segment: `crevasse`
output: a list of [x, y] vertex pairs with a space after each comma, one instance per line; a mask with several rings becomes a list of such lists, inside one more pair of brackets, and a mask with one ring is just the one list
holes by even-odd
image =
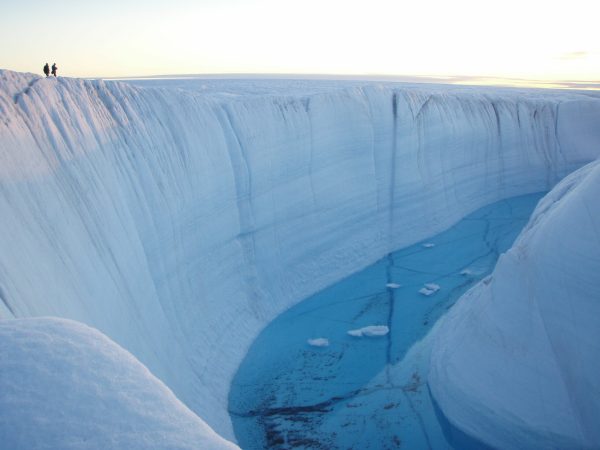
[[225, 438], [234, 438], [226, 408], [230, 381], [249, 344], [265, 324], [289, 306], [388, 253], [443, 230], [477, 208], [502, 198], [550, 189], [563, 176], [598, 156], [600, 102], [580, 94], [541, 94], [531, 91], [426, 88], [376, 83], [323, 93], [223, 98], [187, 91], [135, 87], [123, 83], [69, 79], [39, 79], [32, 75], [0, 71], [0, 317], [52, 316], [77, 320], [97, 328], [131, 352], [174, 391], [177, 396]]

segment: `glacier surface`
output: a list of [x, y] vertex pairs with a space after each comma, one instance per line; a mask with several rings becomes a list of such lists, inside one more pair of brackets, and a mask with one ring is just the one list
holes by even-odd
[[137, 357], [187, 405], [223, 437], [234, 438], [226, 407], [230, 382], [250, 343], [271, 319], [300, 300], [393, 251], [438, 233], [479, 207], [507, 197], [551, 189], [564, 176], [598, 156], [600, 145], [600, 101], [588, 94], [419, 86], [406, 87], [391, 83], [359, 83], [339, 89], [321, 88], [247, 96], [163, 87], [142, 87], [126, 83], [60, 78], [42, 79], [34, 75], [0, 70], [0, 317], [8, 319], [51, 315], [80, 321], [101, 331]]

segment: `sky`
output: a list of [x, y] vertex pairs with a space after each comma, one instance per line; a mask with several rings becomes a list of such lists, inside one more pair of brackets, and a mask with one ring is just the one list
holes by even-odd
[[40, 73], [44, 62], [56, 62], [62, 75], [81, 77], [128, 77], [175, 74], [207, 74], [246, 73], [420, 76], [467, 80], [486, 80], [511, 79], [516, 83], [531, 80], [548, 85], [563, 81], [600, 84], [600, 30], [597, 23], [596, 0], [573, 0], [557, 2], [550, 0], [446, 0], [219, 0], [94, 0], [0, 0], [0, 68]]

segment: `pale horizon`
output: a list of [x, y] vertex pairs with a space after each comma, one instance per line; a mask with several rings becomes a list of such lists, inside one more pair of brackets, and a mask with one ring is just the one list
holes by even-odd
[[411, 83], [418, 84], [426, 83], [473, 86], [521, 87], [528, 88], [569, 89], [594, 90], [600, 90], [600, 81], [544, 80], [517, 78], [485, 76], [463, 76], [459, 75], [443, 76], [409, 75], [395, 74], [391, 75], [377, 74], [346, 74], [324, 73], [305, 73], [301, 74], [295, 73], [241, 73], [166, 74], [112, 77], [82, 77], [88, 79], [125, 80], [180, 79], [205, 79], [209, 80], [222, 79], [290, 79], [323, 80], [393, 82]]
[[431, 0], [404, 4], [383, 0], [369, 2], [332, 0], [325, 3], [316, 1], [232, 0], [175, 0], [166, 5], [156, 0], [143, 2], [107, 0], [103, 3], [69, 0], [50, 3], [33, 0], [25, 0], [3, 7], [0, 37], [7, 45], [0, 54], [0, 68], [41, 74], [43, 64], [56, 62], [61, 76], [96, 78], [128, 78], [154, 76], [216, 76], [246, 74], [252, 75], [417, 78], [449, 83], [557, 87], [598, 88], [600, 84], [600, 49], [592, 2], [583, 0], [550, 4], [540, 1], [510, 1], [497, 4], [458, 0], [451, 4]]

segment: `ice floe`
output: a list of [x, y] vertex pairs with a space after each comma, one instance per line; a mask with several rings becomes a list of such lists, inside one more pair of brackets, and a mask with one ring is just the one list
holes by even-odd
[[422, 294], [422, 295], [429, 296], [435, 294], [440, 288], [440, 286], [434, 283], [426, 283], [423, 288], [421, 288], [418, 292]]
[[307, 343], [311, 346], [316, 347], [328, 347], [330, 343], [328, 339], [326, 338], [316, 338], [312, 339], [308, 339]]
[[382, 325], [370, 325], [372, 326], [367, 326], [359, 329], [349, 330], [348, 335], [356, 337], [374, 337], [387, 335], [389, 332], [388, 326]]

